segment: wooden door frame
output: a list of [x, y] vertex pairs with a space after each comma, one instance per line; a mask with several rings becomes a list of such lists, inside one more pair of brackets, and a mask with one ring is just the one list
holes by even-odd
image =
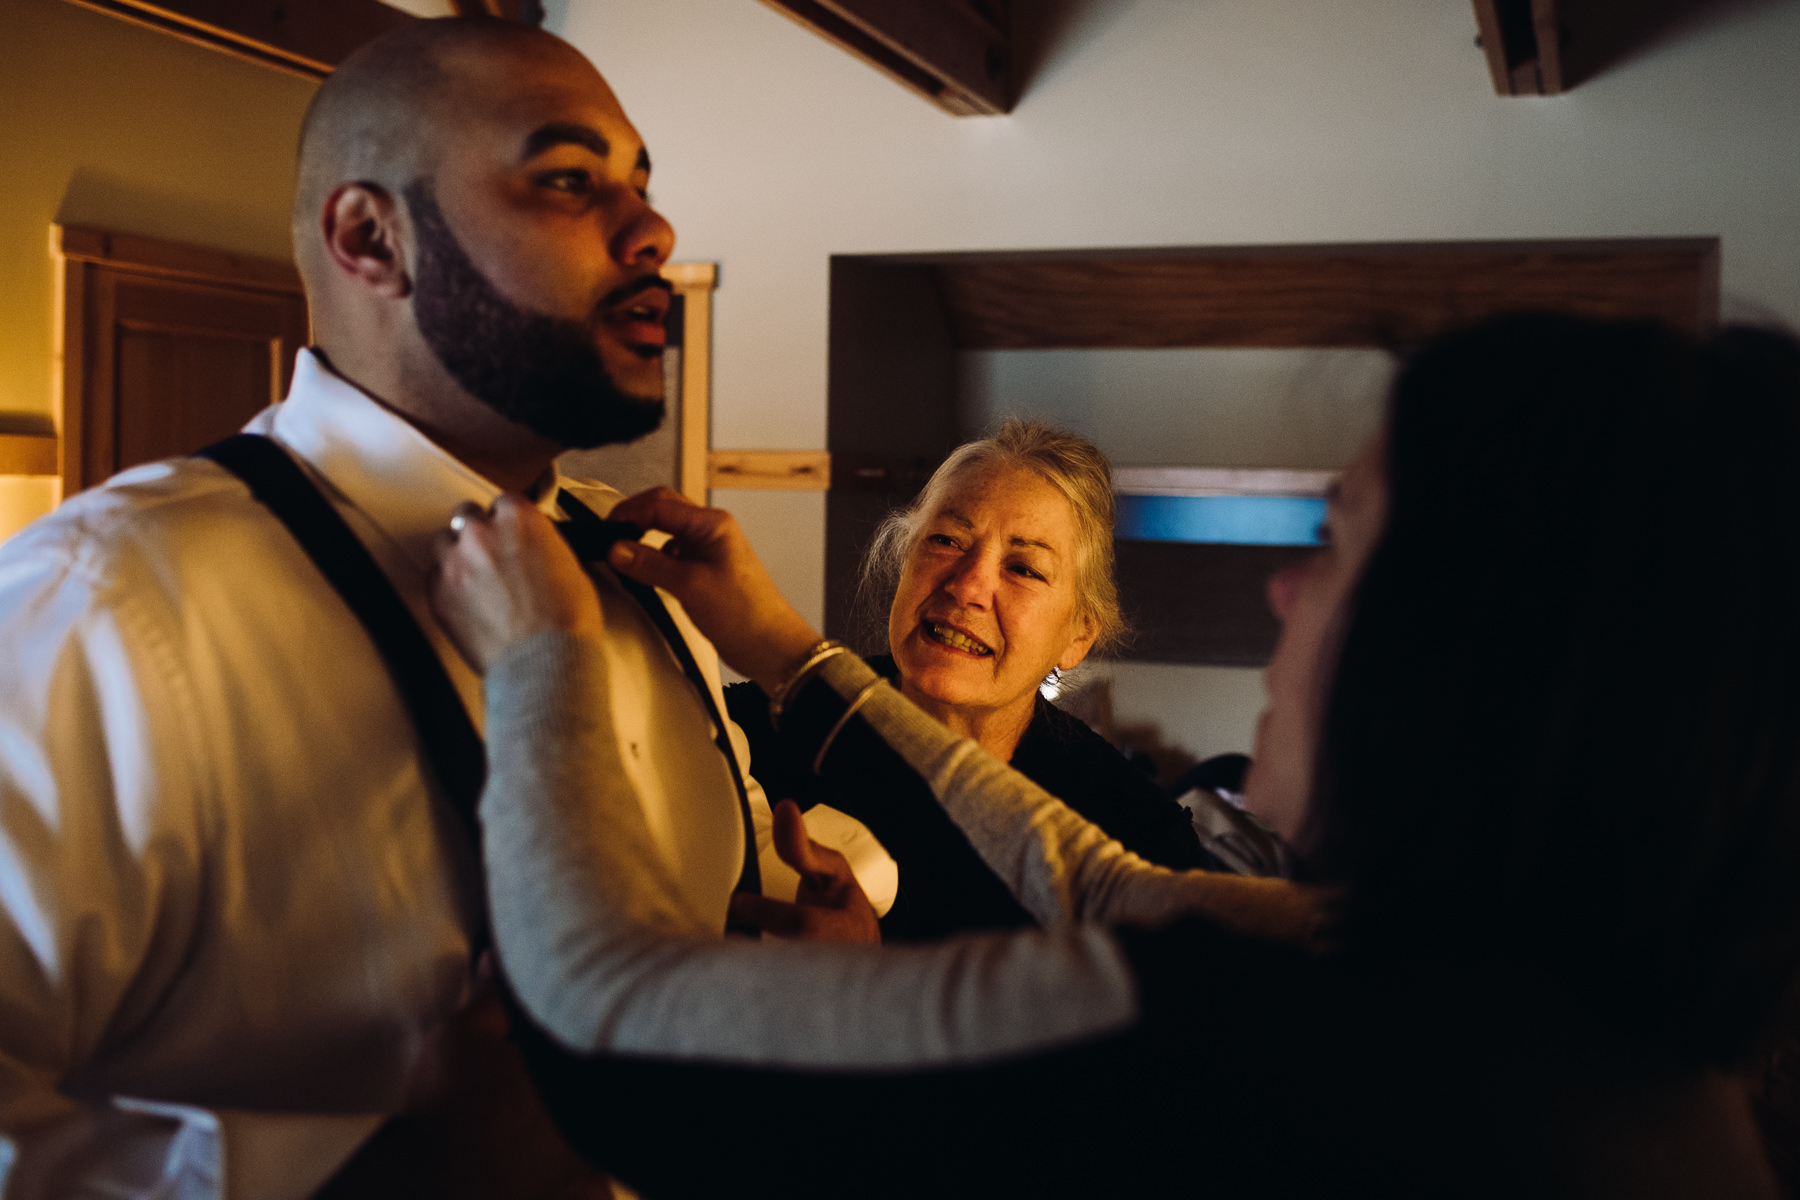
[[[111, 388], [111, 355], [90, 342], [86, 308], [101, 271], [160, 280], [170, 280], [296, 297], [304, 295], [297, 269], [290, 263], [147, 237], [80, 226], [52, 225], [50, 230], [56, 292], [53, 335], [53, 409], [60, 441], [59, 462], [63, 497], [71, 495], [101, 480], [87, 477], [87, 415], [91, 399]], [[100, 328], [111, 328], [110, 313], [101, 313]]]

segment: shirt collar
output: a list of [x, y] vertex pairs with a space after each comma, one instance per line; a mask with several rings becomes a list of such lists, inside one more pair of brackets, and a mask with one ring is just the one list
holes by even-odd
[[[422, 570], [432, 562], [432, 538], [447, 525], [453, 510], [463, 501], [490, 506], [502, 490], [438, 446], [417, 428], [334, 372], [311, 349], [299, 352], [289, 396], [273, 410], [273, 436], [313, 466], [343, 496], [385, 533]], [[536, 505], [553, 519], [560, 516], [556, 501], [564, 479], [553, 469]]]

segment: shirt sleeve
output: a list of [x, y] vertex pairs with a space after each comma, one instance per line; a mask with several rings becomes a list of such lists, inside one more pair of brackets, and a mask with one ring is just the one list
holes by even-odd
[[115, 589], [82, 550], [11, 554], [0, 568], [0, 811], [0, 1192], [11, 1200], [72, 1196], [299, 1199], [323, 1181], [297, 1162], [324, 1162], [324, 1174], [370, 1132], [372, 1120], [211, 1111], [111, 1094], [90, 1080], [93, 1061], [149, 1016], [178, 975], [199, 920], [208, 782], [196, 759], [196, 711], [168, 631], [149, 598]]

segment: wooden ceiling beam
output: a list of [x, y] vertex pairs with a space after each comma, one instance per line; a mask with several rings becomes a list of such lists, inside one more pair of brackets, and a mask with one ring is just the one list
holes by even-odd
[[1743, 9], [1745, 0], [1472, 0], [1479, 38], [1496, 93], [1503, 96], [1551, 96], [1564, 93], [1654, 47]]
[[69, 0], [77, 4], [293, 74], [322, 79], [356, 47], [386, 31], [414, 18], [377, 0], [312, 0], [306, 4], [273, 0], [91, 0]]
[[761, 0], [765, 4], [844, 49], [954, 115], [1000, 115], [1010, 111], [1014, 101], [1011, 34], [1011, 0]]
[[[79, 5], [282, 71], [312, 79], [322, 79], [360, 45], [415, 18], [378, 0], [69, 0]], [[451, 6], [461, 15], [490, 15], [531, 25], [541, 24], [544, 14], [540, 0], [450, 0]]]
[[1564, 35], [1563, 0], [1472, 0], [1480, 39], [1496, 94], [1505, 96], [1556, 95], [1565, 90], [1562, 48]]

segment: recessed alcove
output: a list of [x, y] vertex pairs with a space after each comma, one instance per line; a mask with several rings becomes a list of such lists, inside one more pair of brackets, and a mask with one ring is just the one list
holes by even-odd
[[[831, 267], [826, 586], [827, 630], [875, 649], [881, 626], [855, 609], [857, 569], [868, 537], [883, 514], [911, 497], [948, 450], [1013, 414], [1050, 419], [1095, 441], [1119, 467], [1338, 468], [1378, 424], [1394, 354], [1439, 332], [1508, 310], [1547, 309], [1610, 317], [1655, 317], [1696, 331], [1714, 324], [1718, 307], [1718, 240], [1697, 238], [1003, 252], [833, 257]], [[1181, 671], [1217, 674], [1234, 710], [1256, 702], [1239, 676], [1266, 661], [1277, 630], [1263, 597], [1266, 576], [1307, 552], [1304, 548], [1121, 541], [1118, 554], [1122, 599], [1139, 634], [1117, 670], [1178, 690]]]

